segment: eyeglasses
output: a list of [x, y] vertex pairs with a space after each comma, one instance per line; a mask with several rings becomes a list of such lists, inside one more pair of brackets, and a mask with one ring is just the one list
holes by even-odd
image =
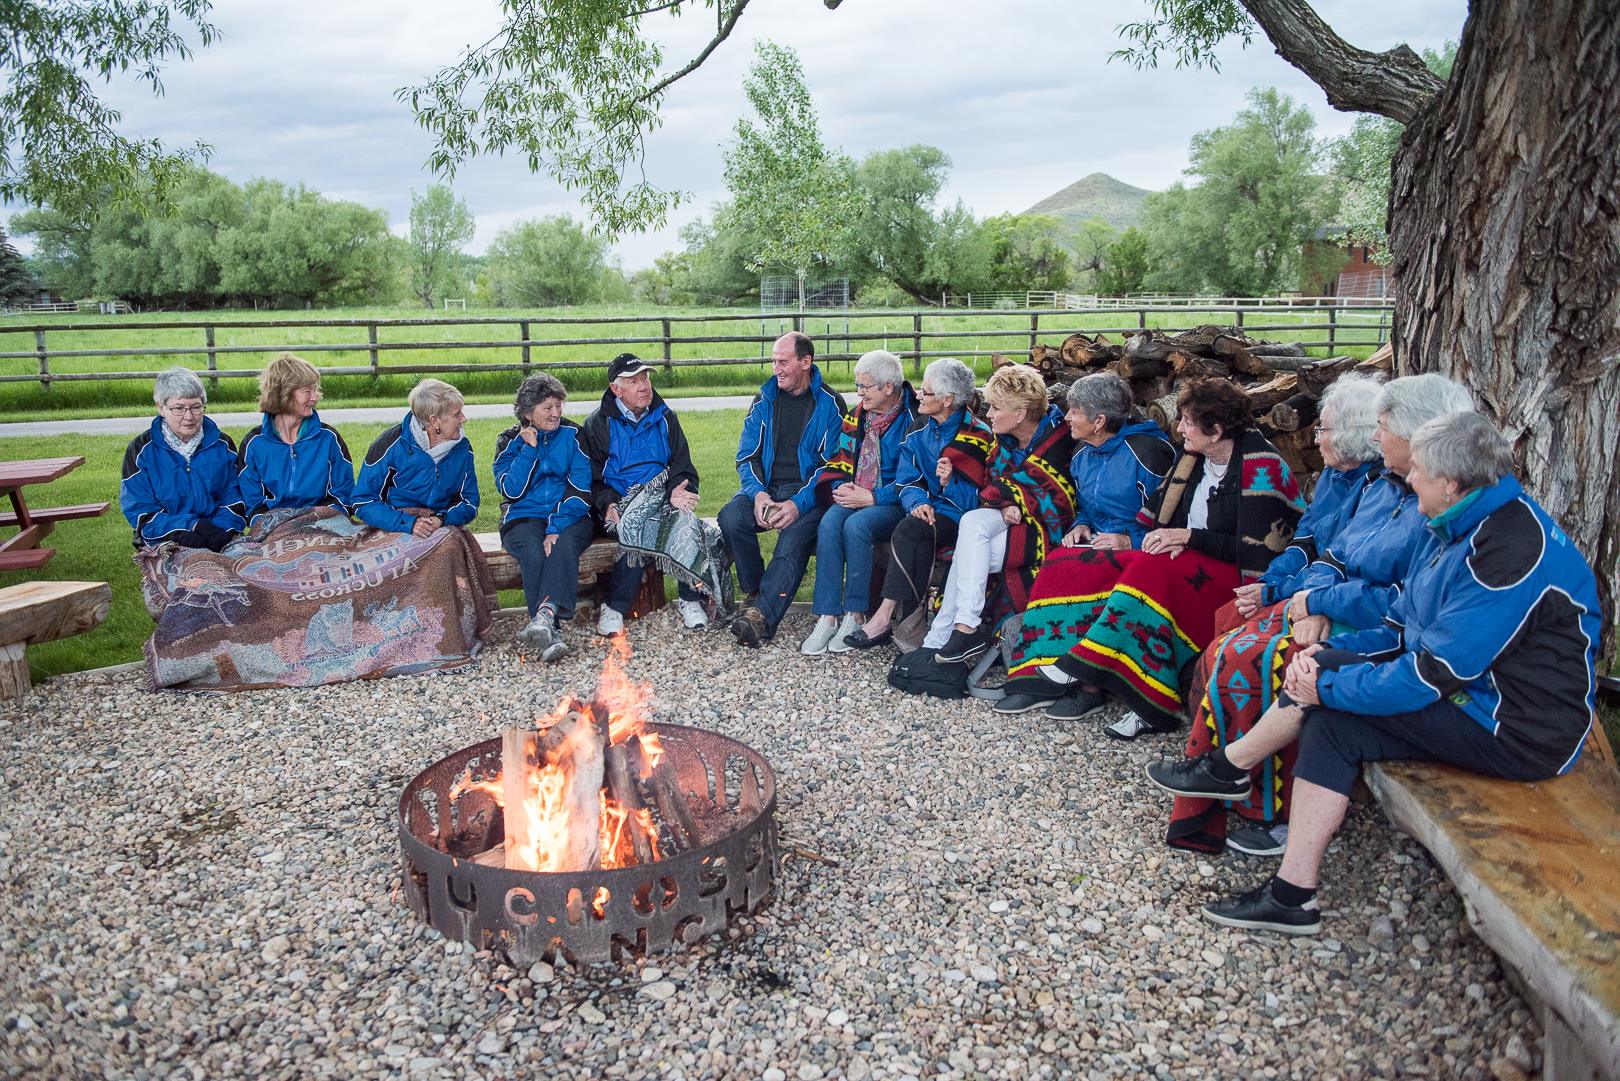
[[925, 388], [918, 391], [918, 396], [921, 397], [931, 398], [944, 396], [942, 394]]
[[876, 382], [863, 384], [857, 380], [854, 384], [854, 388], [857, 392], [862, 393], [875, 389], [880, 385]]
[[186, 405], [188, 406], [170, 405], [164, 406], [169, 412], [180, 415], [200, 415], [204, 413], [205, 409], [205, 404]]
[[1334, 428], [1318, 425], [1313, 428], [1313, 430], [1316, 435], [1320, 435], [1324, 433], [1330, 433], [1334, 431]]

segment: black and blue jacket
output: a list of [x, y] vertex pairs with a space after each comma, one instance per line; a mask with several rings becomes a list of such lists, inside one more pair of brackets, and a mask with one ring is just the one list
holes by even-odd
[[598, 408], [587, 417], [581, 428], [581, 446], [591, 465], [591, 502], [599, 517], [628, 493], [631, 488], [669, 469], [666, 491], [673, 491], [684, 479], [691, 491], [697, 492], [699, 480], [679, 418], [655, 391], [647, 411], [640, 419], [631, 419], [610, 388], [604, 394]]
[[182, 542], [200, 523], [208, 523], [226, 533], [241, 532], [246, 526], [245, 511], [237, 483], [236, 446], [209, 418], [202, 419], [201, 440], [190, 461], [169, 447], [162, 430], [164, 421], [158, 416], [147, 430], [130, 441], [123, 460], [119, 505], [134, 531], [134, 544], [139, 547], [172, 539]]
[[935, 418], [920, 416], [902, 441], [895, 479], [900, 504], [908, 514], [924, 503], [932, 505], [936, 515], [958, 522], [963, 514], [979, 506], [978, 488], [958, 471], [953, 471], [950, 480], [941, 486], [935, 468], [945, 448], [964, 425], [990, 439], [990, 427], [964, 407], [956, 410], [942, 422]]
[[1137, 421], [1124, 424], [1120, 430], [1098, 446], [1078, 441], [1070, 463], [1070, 474], [1075, 483], [1078, 496], [1076, 524], [1088, 525], [1093, 534], [1122, 534], [1130, 536], [1132, 547], [1138, 547], [1147, 530], [1136, 518], [1173, 465], [1177, 453], [1161, 427], [1152, 421]]
[[351, 455], [339, 432], [321, 422], [317, 411], [303, 422], [292, 445], [283, 442], [273, 427], [273, 416], [265, 413], [260, 427], [250, 431], [244, 438], [237, 455], [239, 487], [249, 522], [264, 512], [285, 507], [304, 508], [333, 505], [348, 512], [353, 494], [354, 474]]
[[402, 421], [381, 433], [370, 447], [363, 462], [353, 492], [352, 510], [355, 516], [376, 528], [398, 532], [410, 532], [416, 519], [401, 508], [422, 508], [430, 511], [448, 526], [465, 526], [478, 515], [479, 493], [471, 444], [465, 436], [437, 463], [420, 445], [410, 430], [411, 416], [408, 412]]
[[1401, 477], [1389, 472], [1367, 490], [1355, 515], [1319, 558], [1300, 574], [1296, 589], [1308, 590], [1305, 603], [1308, 613], [1328, 616], [1337, 624], [1353, 628], [1376, 627], [1387, 615], [1428, 539], [1428, 520], [1417, 506], [1417, 496]]
[[1300, 589], [1299, 578], [1308, 566], [1323, 555], [1356, 513], [1364, 494], [1382, 473], [1381, 462], [1364, 462], [1349, 470], [1326, 468], [1320, 474], [1310, 502], [1296, 529], [1289, 547], [1272, 561], [1261, 578], [1263, 603], [1272, 604], [1291, 596]]
[[[842, 398], [825, 385], [818, 366], [812, 365], [809, 393], [812, 397], [811, 413], [799, 440], [797, 456], [801, 486], [791, 498], [801, 514], [810, 512], [816, 504], [815, 486], [820, 472], [836, 451], [845, 409]], [[774, 377], [764, 384], [745, 416], [736, 459], [741, 493], [751, 500], [768, 487], [775, 456], [774, 425], [776, 400], [780, 392]]]
[[1390, 716], [1411, 712], [1446, 698], [1492, 734], [1521, 762], [1554, 775], [1568, 771], [1577, 761], [1595, 715], [1595, 667], [1601, 623], [1595, 576], [1574, 543], [1511, 475], [1470, 494], [1428, 525], [1428, 538], [1389, 616], [1378, 628], [1329, 638], [1327, 646], [1358, 651], [1371, 659], [1320, 674], [1318, 686], [1322, 704], [1357, 714]]
[[[832, 493], [839, 487], [854, 480], [862, 447], [868, 435], [868, 415], [863, 405], [857, 405], [855, 411], [842, 419], [834, 452], [816, 481], [816, 499], [823, 505], [832, 505]], [[873, 492], [874, 506], [899, 504], [897, 476], [902, 444], [916, 417], [917, 398], [909, 383], [902, 381], [897, 414], [880, 437], [879, 456], [879, 475]]]
[[590, 508], [591, 465], [580, 446], [580, 427], [572, 421], [563, 420], [556, 430], [549, 432], [536, 429], [536, 444], [533, 448], [519, 436], [521, 425], [512, 426], [497, 436], [493, 475], [501, 500], [501, 531], [522, 520], [545, 520], [547, 534], [557, 534], [588, 515]]

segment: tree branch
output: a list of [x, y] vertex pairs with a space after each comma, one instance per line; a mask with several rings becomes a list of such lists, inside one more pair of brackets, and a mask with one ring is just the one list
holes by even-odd
[[670, 86], [699, 68], [707, 59], [729, 36], [750, 0], [733, 0], [735, 5], [729, 14], [724, 14], [725, 0], [719, 0], [722, 16], [715, 35], [696, 57], [681, 69], [663, 78], [635, 100], [634, 104], [642, 104], [654, 98]]
[[1344, 111], [1376, 113], [1404, 124], [1410, 123], [1445, 85], [1406, 44], [1381, 53], [1371, 53], [1348, 44], [1302, 0], [1239, 0], [1275, 45], [1276, 52], [1323, 89], [1332, 107]]

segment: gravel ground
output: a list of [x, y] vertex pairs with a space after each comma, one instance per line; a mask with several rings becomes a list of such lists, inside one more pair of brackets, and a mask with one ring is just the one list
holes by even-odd
[[1324, 935], [1305, 941], [1222, 931], [1197, 916], [1202, 901], [1267, 874], [1269, 862], [1172, 853], [1161, 842], [1168, 803], [1142, 778], [1142, 764], [1179, 748], [1180, 740], [1109, 741], [1096, 720], [1073, 726], [896, 694], [884, 684], [885, 659], [861, 654], [810, 660], [796, 654], [809, 617], [791, 616], [773, 648], [743, 652], [725, 635], [684, 633], [669, 609], [632, 626], [632, 675], [658, 684], [658, 719], [714, 728], [763, 750], [777, 771], [782, 841], [838, 860], [837, 867], [789, 856], [773, 904], [720, 939], [632, 966], [515, 970], [418, 926], [399, 898], [395, 805], [403, 783], [428, 763], [593, 682], [602, 650], [590, 637], [557, 667], [520, 666], [506, 617], [482, 663], [464, 673], [212, 698], [148, 696], [134, 674], [63, 676], [0, 716], [6, 780], [0, 798], [0, 1077], [755, 1077], [768, 1079], [990, 1077], [1520, 1077], [1537, 1067], [1539, 1033], [1488, 949], [1467, 930], [1458, 897], [1416, 844], [1394, 833], [1374, 806], [1358, 806], [1327, 860]]

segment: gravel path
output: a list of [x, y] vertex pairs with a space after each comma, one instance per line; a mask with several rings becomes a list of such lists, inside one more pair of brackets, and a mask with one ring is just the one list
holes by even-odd
[[1172, 853], [1160, 843], [1167, 806], [1140, 771], [1180, 740], [1121, 744], [1084, 725], [995, 716], [985, 705], [905, 698], [885, 687], [883, 658], [857, 655], [809, 661], [795, 652], [809, 617], [791, 616], [774, 648], [745, 653], [724, 636], [681, 633], [668, 609], [632, 627], [632, 675], [659, 684], [658, 718], [713, 728], [762, 749], [777, 770], [783, 841], [838, 859], [838, 867], [788, 857], [776, 901], [721, 940], [631, 967], [515, 971], [418, 926], [399, 898], [395, 805], [403, 782], [430, 762], [593, 682], [602, 650], [592, 639], [556, 668], [520, 667], [503, 618], [496, 645], [467, 673], [214, 698], [148, 696], [133, 674], [63, 676], [0, 716], [0, 1076], [61, 1078], [748, 1077], [772, 1079], [990, 1077], [1517, 1077], [1536, 1065], [1538, 1032], [1489, 951], [1467, 930], [1457, 896], [1417, 845], [1393, 833], [1375, 807], [1359, 806], [1328, 858], [1324, 937], [1299, 941], [1221, 931], [1196, 915], [1203, 899], [1266, 874], [1267, 862]]

